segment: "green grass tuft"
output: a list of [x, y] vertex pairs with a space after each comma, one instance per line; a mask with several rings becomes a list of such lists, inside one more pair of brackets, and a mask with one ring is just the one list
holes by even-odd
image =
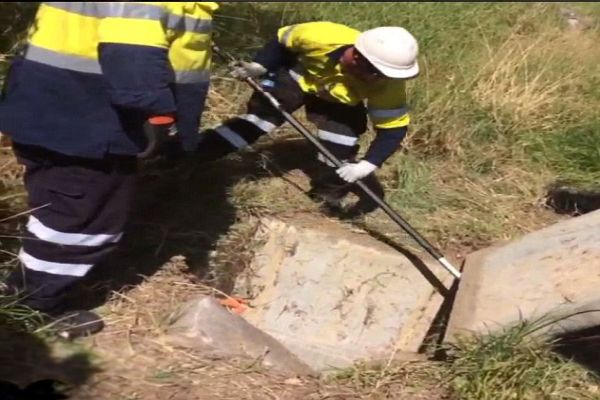
[[457, 343], [448, 349], [453, 353], [448, 365], [448, 372], [451, 390], [458, 399], [471, 400], [503, 400], [518, 399], [522, 400], [553, 399], [567, 400], [584, 399], [598, 399], [600, 394], [598, 377], [592, 372], [552, 351], [551, 343], [532, 337], [531, 333], [544, 322], [532, 323], [524, 322], [499, 334], [471, 336], [460, 339]]

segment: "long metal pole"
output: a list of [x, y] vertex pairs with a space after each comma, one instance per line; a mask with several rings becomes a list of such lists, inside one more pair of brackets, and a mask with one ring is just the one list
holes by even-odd
[[[355, 183], [374, 201], [378, 204], [391, 219], [403, 229], [432, 256], [451, 274], [459, 280], [462, 274], [445, 258], [441, 252], [434, 247], [424, 238], [405, 220], [381, 198], [376, 194], [362, 181], [358, 179]], [[249, 77], [244, 79], [254, 90], [260, 93], [267, 98], [270, 102], [285, 118], [288, 122], [312, 144], [334, 165], [339, 168], [344, 164], [335, 156], [305, 127], [294, 117], [284, 109], [280, 103], [273, 95], [266, 91], [253, 79]], [[231, 62], [236, 62], [236, 59], [231, 55], [223, 51], [214, 44], [212, 49], [221, 57]]]

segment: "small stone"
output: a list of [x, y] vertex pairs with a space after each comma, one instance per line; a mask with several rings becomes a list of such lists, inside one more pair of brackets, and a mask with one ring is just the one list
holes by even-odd
[[263, 367], [272, 368], [285, 374], [300, 375], [313, 375], [314, 373], [311, 368], [301, 361], [274, 338], [254, 326], [239, 316], [231, 313], [216, 300], [207, 296], [203, 296], [188, 303], [174, 317], [175, 321], [167, 330], [167, 340], [178, 346], [192, 348], [209, 353], [231, 357], [246, 357], [259, 361]]

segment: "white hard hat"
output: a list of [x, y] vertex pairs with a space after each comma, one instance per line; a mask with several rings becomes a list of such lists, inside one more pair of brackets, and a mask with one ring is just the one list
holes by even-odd
[[418, 52], [418, 45], [416, 40], [406, 29], [399, 27], [378, 27], [364, 32], [359, 35], [355, 46], [358, 51], [372, 64], [387, 77], [396, 78], [411, 78], [415, 76], [419, 73], [419, 68], [417, 60]]

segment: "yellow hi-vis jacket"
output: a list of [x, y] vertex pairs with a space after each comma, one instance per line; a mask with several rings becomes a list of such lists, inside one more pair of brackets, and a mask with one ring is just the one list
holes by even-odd
[[[101, 73], [98, 61], [97, 47], [100, 42], [112, 43], [133, 44], [169, 49], [169, 60], [175, 72], [176, 82], [189, 83], [207, 80], [211, 61], [211, 48], [212, 14], [218, 7], [216, 3], [203, 2], [52, 2], [41, 4], [36, 20], [45, 22], [32, 27], [29, 49], [27, 58], [47, 64], [83, 72]], [[65, 30], [78, 34], [67, 37], [61, 33]]]
[[297, 57], [299, 66], [290, 71], [304, 92], [317, 94], [324, 92], [343, 104], [355, 105], [362, 101], [366, 102], [370, 119], [376, 128], [389, 129], [407, 126], [410, 120], [406, 101], [406, 90], [404, 80], [396, 79], [382, 79], [374, 83], [367, 83], [359, 80], [348, 74], [343, 73], [337, 60], [331, 59], [328, 54], [343, 46], [354, 44], [360, 32], [344, 25], [330, 22], [307, 22], [280, 28], [277, 35], [280, 43]]
[[103, 157], [105, 153], [133, 155], [144, 147], [143, 121], [153, 115], [176, 112], [179, 135], [183, 139], [197, 140], [200, 114], [209, 79], [211, 56], [212, 15], [219, 6], [213, 2], [49, 2], [40, 4], [23, 56], [11, 66], [5, 99], [0, 107], [0, 129], [8, 134], [17, 142], [40, 146], [65, 154], [96, 158]]

